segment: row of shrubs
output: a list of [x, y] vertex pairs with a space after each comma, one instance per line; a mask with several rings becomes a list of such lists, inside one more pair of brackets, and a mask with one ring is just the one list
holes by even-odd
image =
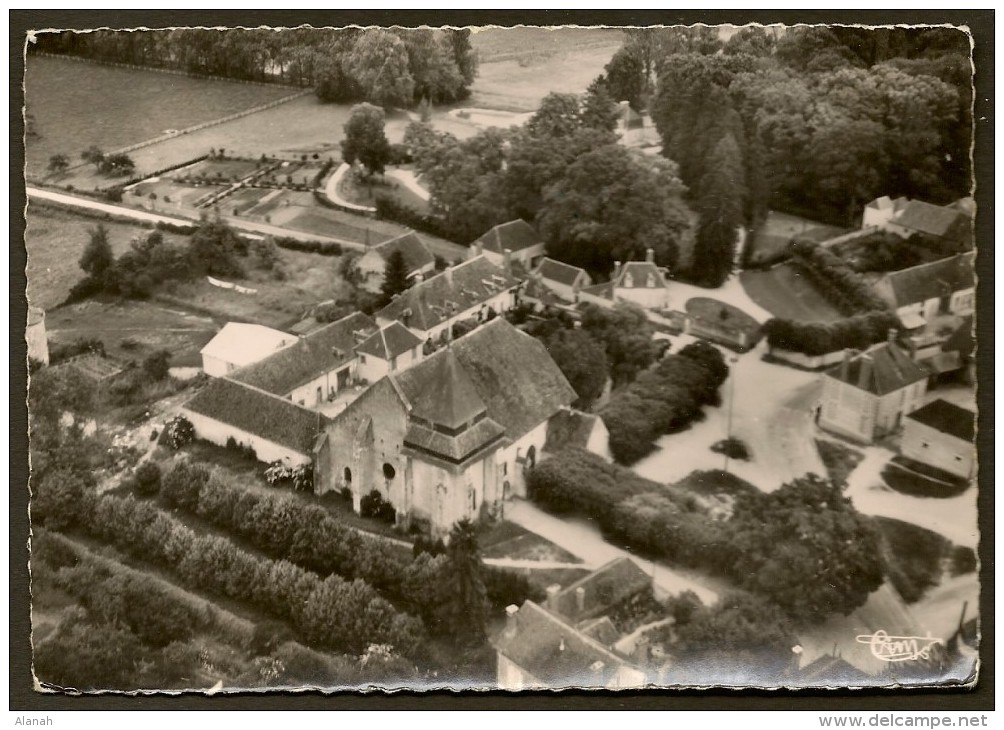
[[278, 247], [290, 250], [308, 253], [314, 253], [327, 256], [340, 256], [345, 251], [339, 243], [331, 241], [305, 240], [298, 239], [286, 236], [272, 239]]
[[422, 213], [414, 208], [388, 196], [378, 194], [375, 205], [377, 217], [386, 220], [396, 222], [409, 227], [447, 240], [456, 241], [461, 239], [442, 220], [435, 216]]
[[863, 277], [850, 266], [843, 258], [824, 247], [810, 240], [798, 239], [791, 244], [792, 260], [795, 266], [809, 277], [824, 296], [843, 313], [847, 315], [873, 311], [883, 311], [888, 309], [887, 303], [875, 293]]
[[623, 464], [631, 464], [651, 452], [659, 436], [684, 429], [701, 416], [702, 406], [719, 402], [718, 389], [728, 376], [729, 370], [718, 348], [703, 342], [696, 342], [685, 347], [677, 354], [668, 355], [647, 371], [642, 372], [632, 384], [616, 393], [600, 414], [609, 432], [609, 446], [614, 457]]
[[[422, 641], [422, 626], [416, 619], [397, 610], [362, 579], [348, 581], [335, 574], [323, 578], [286, 560], [274, 560], [239, 549], [230, 540], [214, 535], [200, 535], [151, 503], [85, 492], [80, 504], [77, 522], [94, 536], [138, 557], [170, 570], [186, 583], [194, 587], [253, 604], [258, 608], [292, 624], [308, 642], [337, 651], [360, 653], [371, 643], [389, 644], [404, 655], [412, 654]], [[169, 473], [165, 478], [165, 489], [169, 481]]]
[[[362, 579], [409, 612], [427, 615], [437, 600], [429, 585], [416, 591], [416, 575], [424, 570], [406, 551], [382, 538], [366, 536], [340, 522], [325, 509], [285, 494], [260, 494], [229, 483], [221, 474], [181, 460], [163, 475], [161, 495], [171, 505], [199, 515], [216, 526], [240, 536], [267, 554], [284, 559], [323, 576], [333, 574], [349, 579]], [[524, 577], [485, 567], [483, 575], [490, 603], [497, 607], [532, 597], [532, 589]]]
[[887, 338], [889, 329], [899, 330], [901, 326], [895, 314], [889, 311], [871, 311], [828, 323], [805, 322], [776, 318], [767, 321], [763, 327], [769, 347], [801, 353], [810, 356], [817, 356], [849, 348], [864, 349]]

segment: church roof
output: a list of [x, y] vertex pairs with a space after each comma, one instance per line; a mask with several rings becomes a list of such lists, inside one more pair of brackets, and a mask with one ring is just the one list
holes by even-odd
[[476, 416], [486, 413], [486, 406], [480, 397], [469, 375], [458, 362], [451, 346], [439, 351], [421, 363], [394, 377], [402, 392], [412, 407], [411, 414], [426, 421], [452, 429], [456, 429], [475, 420]]

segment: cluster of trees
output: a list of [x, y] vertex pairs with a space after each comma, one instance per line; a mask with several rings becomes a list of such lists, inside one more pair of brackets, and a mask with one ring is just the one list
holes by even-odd
[[900, 323], [895, 313], [887, 311], [874, 311], [856, 315], [830, 323], [805, 322], [776, 318], [769, 319], [763, 327], [769, 347], [801, 353], [810, 356], [823, 355], [845, 349], [865, 349], [871, 345], [886, 339], [890, 329], [900, 330]]
[[845, 259], [850, 267], [857, 272], [885, 272], [899, 270], [935, 261], [952, 256], [970, 249], [971, 245], [958, 243], [949, 239], [917, 233], [905, 238], [887, 231], [877, 231], [834, 246], [832, 250]]
[[821, 245], [808, 239], [797, 239], [789, 246], [792, 253], [792, 264], [812, 280], [819, 290], [831, 303], [845, 314], [850, 315], [863, 312], [884, 311], [888, 309], [888, 304], [877, 294], [863, 277], [857, 272], [840, 256]]
[[642, 308], [630, 302], [620, 302], [608, 309], [588, 302], [580, 308], [582, 329], [603, 347], [610, 377], [615, 388], [631, 383], [639, 373], [651, 366], [662, 354], [668, 343], [654, 340], [655, 329]]
[[[98, 146], [93, 145], [81, 152], [81, 159], [94, 165], [98, 172], [103, 175], [113, 177], [119, 177], [132, 174], [135, 170], [135, 163], [126, 153], [105, 154]], [[57, 154], [50, 157], [49, 166], [50, 172], [57, 173], [65, 172], [69, 165], [69, 161], [66, 156]]]
[[785, 615], [802, 624], [820, 623], [833, 613], [847, 613], [864, 603], [868, 595], [881, 584], [885, 568], [880, 551], [879, 537], [871, 519], [857, 513], [838, 487], [813, 475], [800, 478], [767, 495], [755, 489], [743, 490], [736, 499], [732, 515], [726, 520], [713, 520], [693, 495], [677, 487], [661, 485], [641, 478], [629, 470], [582, 450], [569, 450], [542, 462], [528, 473], [529, 497], [551, 511], [577, 513], [591, 518], [612, 537], [654, 556], [719, 575], [779, 607]]
[[609, 446], [614, 457], [623, 464], [631, 464], [649, 453], [660, 436], [683, 429], [700, 416], [703, 405], [718, 403], [718, 388], [728, 377], [729, 369], [718, 349], [705, 342], [695, 342], [681, 349], [679, 353], [666, 356], [656, 365], [638, 376], [632, 384], [616, 393], [600, 413], [609, 433]]
[[103, 61], [179, 69], [195, 74], [256, 81], [274, 81], [314, 87], [322, 100], [345, 102], [365, 100], [384, 106], [411, 106], [424, 98], [439, 104], [466, 98], [477, 71], [477, 56], [471, 46], [469, 29], [297, 28], [278, 32], [268, 29], [230, 29], [223, 33], [213, 29], [184, 28], [173, 30], [134, 31], [98, 31], [86, 34], [70, 32], [41, 34], [32, 51], [70, 54]]
[[616, 260], [640, 259], [650, 247], [660, 265], [673, 266], [680, 242], [689, 232], [691, 215], [682, 201], [683, 191], [675, 166], [668, 160], [650, 158], [616, 143], [614, 104], [603, 91], [594, 89], [584, 95], [549, 93], [534, 116], [523, 126], [507, 130], [491, 128], [463, 141], [416, 122], [406, 130], [405, 141], [430, 192], [430, 207], [456, 240], [471, 241], [493, 225], [517, 218], [537, 222], [551, 255], [605, 277]]
[[99, 293], [104, 293], [130, 298], [146, 298], [163, 282], [188, 280], [203, 275], [242, 277], [245, 273], [245, 265], [278, 273], [279, 255], [275, 242], [268, 238], [249, 242], [218, 218], [204, 218], [184, 245], [167, 241], [159, 229], [132, 241], [128, 250], [116, 258], [112, 250], [106, 226], [100, 225], [89, 232], [89, 240], [78, 263], [87, 276], [71, 289], [68, 299], [74, 301]]

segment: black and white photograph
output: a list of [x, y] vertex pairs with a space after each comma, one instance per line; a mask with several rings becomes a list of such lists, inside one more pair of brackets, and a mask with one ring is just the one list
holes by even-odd
[[979, 681], [981, 636], [977, 432], [977, 257], [984, 242], [976, 232], [973, 34], [954, 24], [431, 25], [387, 24], [36, 28], [23, 37], [29, 479], [29, 512], [31, 669], [36, 694], [160, 693], [616, 690], [719, 688], [971, 688]]

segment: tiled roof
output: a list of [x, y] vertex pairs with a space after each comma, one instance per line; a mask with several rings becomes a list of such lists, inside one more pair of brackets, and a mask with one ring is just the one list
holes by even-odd
[[345, 365], [355, 357], [354, 347], [358, 339], [376, 330], [376, 325], [370, 317], [361, 313], [354, 313], [298, 339], [295, 344], [231, 374], [232, 379], [261, 389], [273, 394], [283, 396], [288, 394], [301, 385]]
[[943, 399], [937, 399], [915, 411], [908, 414], [907, 418], [931, 427], [943, 433], [951, 435], [966, 441], [973, 442], [975, 437], [975, 422], [976, 414], [969, 410], [955, 405]]
[[372, 335], [356, 347], [357, 352], [373, 356], [388, 361], [422, 344], [421, 340], [399, 322], [394, 322]]
[[667, 288], [663, 272], [654, 263], [642, 261], [640, 262], [628, 262], [624, 264], [614, 282], [616, 288]]
[[610, 619], [606, 616], [585, 620], [577, 624], [577, 628], [584, 634], [596, 640], [606, 646], [612, 646], [622, 637]]
[[542, 278], [557, 282], [568, 286], [572, 286], [580, 275], [585, 274], [585, 270], [579, 267], [573, 266], [557, 260], [545, 257], [541, 262], [537, 270]]
[[599, 298], [613, 299], [613, 282], [605, 282], [603, 283], [585, 287], [581, 291]]
[[404, 440], [404, 446], [428, 454], [445, 459], [451, 463], [462, 464], [468, 459], [478, 455], [484, 449], [498, 442], [504, 436], [504, 429], [490, 418], [485, 417], [457, 434], [447, 434], [419, 423], [410, 422]]
[[[840, 364], [827, 371], [827, 375], [877, 395], [885, 395], [928, 378], [929, 374], [927, 370], [915, 362], [897, 345], [888, 342], [875, 345], [864, 352], [851, 357], [849, 362]], [[866, 360], [870, 361], [869, 370], [862, 383], [861, 376]]]
[[573, 627], [530, 600], [524, 602], [515, 616], [516, 630], [512, 633], [505, 631], [496, 639], [495, 646], [499, 652], [549, 688], [576, 687], [601, 687], [606, 685], [621, 666], [631, 666], [626, 661], [609, 650], [599, 642]]
[[[553, 609], [571, 621], [576, 622], [601, 615], [651, 586], [651, 577], [646, 573], [630, 558], [622, 557], [614, 560], [563, 589], [554, 598]], [[582, 610], [578, 608], [577, 590], [581, 588], [584, 592], [583, 597], [584, 604]]]
[[202, 355], [221, 359], [227, 362], [233, 363], [239, 367], [255, 362], [294, 342], [296, 338], [292, 335], [262, 325], [234, 322], [228, 322], [201, 350]]
[[889, 273], [885, 276], [892, 290], [896, 306], [900, 307], [950, 295], [954, 292], [975, 287], [974, 252], [969, 252], [952, 257]]
[[507, 250], [514, 252], [529, 248], [542, 242], [540, 237], [533, 227], [520, 218], [496, 226], [489, 230], [474, 242], [481, 244], [485, 250], [501, 255]]
[[921, 201], [914, 200], [907, 203], [903, 209], [891, 222], [902, 227], [918, 232], [934, 236], [964, 241], [971, 235], [971, 220], [969, 216], [957, 209], [935, 205]]
[[401, 391], [411, 406], [411, 414], [426, 421], [453, 429], [458, 428], [486, 412], [486, 407], [466, 370], [458, 362], [451, 346], [440, 350], [421, 363], [394, 377]]
[[190, 400], [185, 404], [184, 408], [306, 455], [311, 453], [315, 438], [328, 421], [322, 414], [308, 410], [284, 399], [226, 378], [217, 378], [210, 382]]
[[377, 313], [379, 319], [400, 321], [410, 328], [426, 331], [448, 320], [454, 315], [483, 303], [502, 292], [512, 289], [520, 284], [519, 280], [493, 264], [483, 255], [464, 262], [413, 286], [403, 292], [389, 304]]
[[433, 266], [435, 262], [434, 256], [419, 236], [414, 232], [409, 232], [374, 246], [372, 250], [376, 251], [386, 262], [394, 251], [402, 251], [409, 274], [413, 274], [428, 267]]
[[551, 453], [557, 453], [568, 448], [577, 448], [585, 450], [598, 420], [599, 416], [571, 409], [561, 409], [549, 420], [544, 450]]

